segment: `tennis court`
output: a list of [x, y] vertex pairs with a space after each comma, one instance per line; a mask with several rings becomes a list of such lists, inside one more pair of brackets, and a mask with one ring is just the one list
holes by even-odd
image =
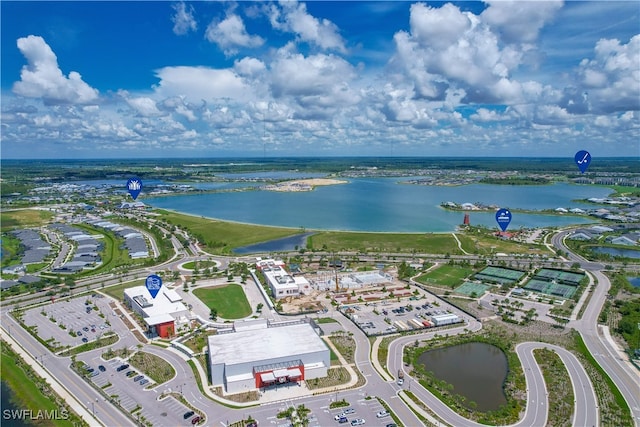
[[552, 296], [556, 296], [568, 299], [573, 297], [578, 287], [562, 284], [560, 284], [542, 280], [538, 280], [533, 277], [524, 287], [524, 289]]
[[470, 296], [475, 293], [476, 296], [479, 297], [483, 295], [491, 287], [488, 285], [481, 284], [469, 282], [464, 282], [463, 284], [454, 290], [454, 292], [465, 295]]
[[564, 270], [546, 269], [542, 269], [536, 274], [536, 278], [541, 279], [539, 280], [554, 281], [560, 283], [574, 286], [578, 286], [580, 281], [585, 277], [583, 273], [570, 272]]
[[475, 275], [474, 278], [491, 282], [502, 284], [512, 284], [522, 278], [525, 272], [518, 270], [493, 266], [489, 266], [484, 269]]

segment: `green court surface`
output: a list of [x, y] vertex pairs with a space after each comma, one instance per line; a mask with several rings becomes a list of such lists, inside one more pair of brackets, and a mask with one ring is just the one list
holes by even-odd
[[483, 295], [491, 286], [487, 285], [469, 282], [464, 282], [463, 284], [454, 290], [456, 293], [463, 294], [469, 296], [475, 293], [476, 296], [479, 297]]
[[524, 276], [522, 275], [526, 274], [523, 271], [493, 266], [488, 266], [477, 274], [476, 273], [475, 278], [496, 283], [505, 284], [510, 284], [514, 283]]
[[570, 285], [577, 286], [582, 279], [584, 278], [584, 274], [582, 273], [571, 272], [563, 270], [547, 269], [541, 269], [535, 276], [541, 280], [554, 281], [561, 283]]
[[529, 281], [524, 288], [524, 289], [544, 294], [546, 295], [564, 298], [571, 298], [575, 293], [578, 287], [573, 286], [549, 282], [541, 280], [538, 280], [534, 278]]

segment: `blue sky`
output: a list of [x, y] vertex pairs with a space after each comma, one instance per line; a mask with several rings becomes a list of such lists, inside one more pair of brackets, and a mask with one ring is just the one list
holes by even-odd
[[443, 2], [366, 1], [254, 2], [245, 1], [151, 2], [59, 2], [1, 1], [1, 158], [108, 158], [266, 156], [570, 156], [584, 148], [596, 156], [640, 156], [640, 1], [533, 1]]

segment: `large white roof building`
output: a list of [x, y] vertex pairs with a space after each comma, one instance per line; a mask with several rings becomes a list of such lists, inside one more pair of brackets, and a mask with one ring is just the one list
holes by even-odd
[[330, 363], [330, 353], [328, 348], [319, 336], [312, 323], [305, 321], [270, 323], [265, 319], [235, 322], [233, 332], [212, 335], [208, 339], [212, 381], [213, 386], [223, 386], [227, 393], [232, 394], [280, 384], [318, 378], [326, 376]]

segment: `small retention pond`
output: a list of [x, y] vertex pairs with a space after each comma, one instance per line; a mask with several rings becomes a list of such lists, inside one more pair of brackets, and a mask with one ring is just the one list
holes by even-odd
[[432, 371], [435, 377], [453, 385], [453, 392], [465, 397], [467, 406], [472, 401], [476, 403], [476, 410], [484, 412], [492, 411], [498, 409], [507, 402], [503, 387], [508, 371], [508, 364], [506, 356], [500, 348], [486, 343], [467, 343], [449, 347], [427, 351], [418, 358], [417, 362], [425, 367], [426, 371]]

